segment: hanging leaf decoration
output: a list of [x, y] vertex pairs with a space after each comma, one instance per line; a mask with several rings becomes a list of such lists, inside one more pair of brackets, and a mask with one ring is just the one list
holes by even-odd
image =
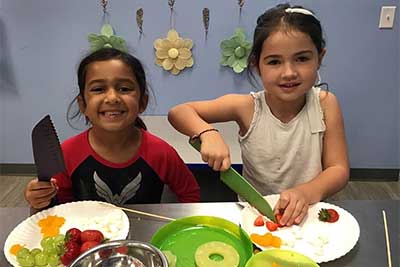
[[209, 26], [210, 14], [210, 12], [208, 8], [204, 8], [202, 14], [203, 12], [203, 26], [204, 24], [206, 38], [207, 38]]
[[101, 5], [103, 9], [104, 14], [106, 12], [106, 8], [108, 3], [108, 0], [101, 0]]
[[168, 5], [170, 6], [171, 12], [173, 8], [175, 3], [175, 0], [168, 0]]
[[100, 35], [96, 34], [93, 33], [88, 35], [88, 40], [90, 44], [90, 50], [93, 52], [105, 47], [111, 47], [117, 49], [121, 51], [126, 52], [128, 51], [126, 43], [124, 39], [120, 37], [114, 35], [113, 27], [109, 24], [104, 24], [101, 29]]
[[136, 20], [139, 32], [141, 35], [143, 32], [143, 17], [144, 13], [142, 8], [139, 8], [136, 12]]
[[245, 0], [238, 0], [238, 2], [240, 9], [243, 7]]

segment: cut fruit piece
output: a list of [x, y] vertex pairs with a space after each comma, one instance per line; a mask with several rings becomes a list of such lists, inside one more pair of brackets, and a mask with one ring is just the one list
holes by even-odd
[[176, 263], [177, 259], [176, 255], [174, 255], [171, 251], [165, 250], [167, 251], [162, 251], [163, 253], [166, 257], [168, 262], [168, 266], [171, 267], [176, 267]]
[[[240, 257], [238, 253], [234, 247], [223, 242], [216, 241], [212, 241], [204, 244], [198, 247], [195, 253], [195, 261], [197, 267], [236, 267], [239, 265]], [[221, 260], [213, 259], [213, 257], [219, 258]]]

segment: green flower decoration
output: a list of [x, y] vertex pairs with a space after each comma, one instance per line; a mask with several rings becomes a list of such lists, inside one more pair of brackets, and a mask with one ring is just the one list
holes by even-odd
[[100, 35], [96, 34], [93, 33], [88, 35], [88, 40], [90, 44], [90, 50], [93, 52], [98, 50], [104, 47], [111, 47], [117, 49], [121, 51], [126, 52], [128, 51], [125, 40], [122, 38], [114, 35], [113, 27], [109, 24], [104, 24], [101, 29], [101, 33]]
[[252, 46], [251, 42], [247, 41], [245, 31], [241, 28], [237, 28], [234, 35], [229, 39], [223, 40], [220, 45], [222, 51], [222, 55], [220, 63], [223, 66], [228, 66], [232, 68], [235, 73], [241, 73], [247, 66], [247, 60]]

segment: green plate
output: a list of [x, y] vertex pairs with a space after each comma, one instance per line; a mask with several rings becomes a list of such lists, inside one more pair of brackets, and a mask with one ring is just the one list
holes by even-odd
[[[249, 258], [252, 256], [252, 244], [248, 235], [237, 225], [227, 220], [218, 217], [208, 216], [193, 216], [179, 219], [167, 224], [158, 230], [153, 236], [150, 243], [154, 245], [163, 251], [171, 251], [177, 258], [176, 267], [195, 267], [195, 262], [194, 258], [195, 252], [200, 245], [213, 241], [220, 241], [230, 245], [236, 249], [240, 257], [239, 267], [244, 267]], [[214, 255], [213, 259], [217, 261], [221, 259], [218, 255]]]
[[292, 266], [301, 267], [319, 267], [319, 265], [309, 258], [302, 254], [293, 251], [277, 249], [270, 249], [272, 250], [267, 250], [260, 252], [255, 255], [247, 262], [246, 267], [271, 267], [274, 262], [280, 267], [294, 267]]

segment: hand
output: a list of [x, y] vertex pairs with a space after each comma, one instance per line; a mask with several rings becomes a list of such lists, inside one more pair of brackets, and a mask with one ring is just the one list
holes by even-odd
[[274, 213], [282, 215], [280, 219], [280, 224], [286, 226], [290, 226], [294, 224], [300, 224], [307, 213], [309, 206], [310, 202], [307, 198], [305, 193], [299, 189], [295, 188], [291, 188], [282, 192], [278, 201], [274, 209]]
[[226, 171], [231, 165], [229, 148], [224, 141], [222, 137], [218, 132], [214, 131], [203, 133], [200, 138], [201, 140], [201, 153], [203, 161], [208, 163], [208, 165], [216, 171]]
[[27, 185], [25, 191], [25, 198], [32, 208], [37, 209], [41, 209], [47, 207], [50, 203], [52, 198], [57, 195], [58, 188], [55, 179], [52, 178], [49, 182], [38, 181], [37, 177], [36, 179], [30, 181]]

